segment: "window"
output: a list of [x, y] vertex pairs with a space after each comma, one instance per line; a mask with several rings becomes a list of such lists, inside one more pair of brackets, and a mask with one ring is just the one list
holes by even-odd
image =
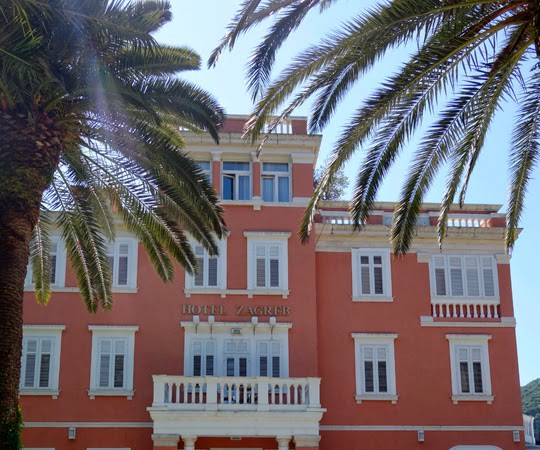
[[432, 295], [438, 297], [463, 297], [476, 298], [480, 297], [489, 298], [494, 298], [498, 297], [498, 284], [496, 270], [496, 263], [493, 256], [489, 256], [469, 255], [465, 256], [455, 255], [433, 255], [430, 266], [431, 272], [431, 283]]
[[287, 239], [290, 235], [290, 233], [281, 234], [249, 232], [243, 234], [248, 237], [248, 289], [288, 290], [288, 264]]
[[356, 398], [359, 403], [365, 400], [388, 400], [394, 403], [397, 401], [395, 377], [394, 341], [398, 336], [394, 334], [375, 334], [353, 333], [355, 344], [356, 388]]
[[209, 182], [211, 182], [212, 178], [212, 165], [210, 161], [196, 161], [196, 163], [199, 167], [199, 168], [204, 174]]
[[137, 266], [137, 240], [134, 238], [129, 238], [118, 238], [113, 242], [109, 244], [107, 249], [109, 261], [112, 271], [112, 282], [113, 288], [136, 288]]
[[215, 342], [211, 339], [207, 339], [205, 340], [194, 340], [192, 343], [192, 376], [213, 376], [215, 373]]
[[[50, 276], [51, 288], [58, 288], [66, 286], [65, 285], [66, 253], [65, 246], [60, 236], [51, 236], [50, 240], [51, 242], [51, 247], [49, 251], [50, 256], [51, 272]], [[27, 274], [25, 280], [25, 287], [29, 288], [33, 288], [32, 273], [32, 266], [30, 261], [27, 270]]]
[[392, 301], [390, 262], [390, 254], [389, 249], [352, 249], [352, 262], [353, 300], [358, 301]]
[[223, 162], [222, 177], [222, 196], [223, 200], [251, 200], [251, 183], [250, 162]]
[[190, 242], [194, 250], [198, 265], [197, 274], [191, 275], [186, 272], [186, 290], [209, 289], [226, 289], [226, 264], [227, 258], [226, 249], [227, 251], [226, 238], [218, 242], [219, 256], [210, 256], [206, 249], [200, 244], [193, 240]]
[[446, 335], [450, 346], [450, 351], [452, 386], [452, 397], [454, 402], [466, 400], [484, 400], [490, 403], [493, 399], [491, 389], [489, 363], [488, 342], [492, 337], [487, 335]]
[[183, 322], [182, 326], [186, 328], [184, 347], [184, 367], [185, 375], [191, 376], [266, 377], [288, 377], [288, 330], [291, 324], [283, 323], [278, 323], [272, 327], [269, 323], [260, 322], [254, 326], [251, 322], [216, 322], [212, 324], [202, 321], [196, 325], [191, 322]]
[[92, 354], [91, 377], [89, 394], [92, 398], [96, 395], [125, 395], [129, 397], [133, 396], [133, 376], [134, 334], [138, 327], [122, 326], [117, 327], [111, 326], [92, 326], [88, 326], [92, 333]]
[[259, 357], [258, 375], [263, 376], [280, 377], [281, 359], [280, 343], [274, 341], [258, 342], [258, 359]]
[[290, 182], [289, 163], [262, 163], [261, 186], [262, 196], [262, 200], [266, 202], [290, 202]]
[[66, 328], [63, 326], [54, 326], [46, 325], [42, 326], [34, 325], [25, 325], [23, 328], [23, 346], [21, 366], [21, 373], [20, 388], [22, 394], [33, 394], [52, 395], [55, 399], [59, 392], [59, 373], [61, 342], [61, 332]]

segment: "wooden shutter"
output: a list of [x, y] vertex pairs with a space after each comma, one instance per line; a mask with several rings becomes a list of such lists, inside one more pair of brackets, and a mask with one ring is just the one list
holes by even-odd
[[101, 338], [99, 341], [99, 356], [98, 379], [98, 386], [101, 388], [110, 388], [111, 355], [112, 357], [112, 346], [113, 344], [112, 339]]
[[459, 372], [460, 388], [460, 392], [465, 394], [471, 392], [470, 388], [469, 367], [469, 349], [464, 347], [458, 348], [457, 347], [457, 351]]
[[218, 285], [218, 261], [217, 257], [209, 257], [208, 262], [208, 286], [211, 287], [217, 287]]
[[202, 341], [193, 341], [192, 344], [193, 371], [193, 376], [202, 376]]
[[377, 370], [377, 392], [382, 393], [387, 393], [388, 391], [387, 363], [387, 351], [386, 347], [380, 346], [376, 348]]
[[128, 282], [129, 254], [129, 244], [125, 243], [120, 243], [118, 246], [118, 271], [117, 282], [118, 286], [127, 286]]
[[52, 285], [56, 284], [57, 275], [56, 272], [57, 261], [58, 249], [58, 243], [54, 241], [51, 245], [50, 256], [50, 263], [51, 269], [50, 278], [50, 282]]
[[24, 381], [23, 386], [26, 387], [34, 387], [35, 374], [36, 370], [37, 363], [38, 343], [38, 339], [32, 339], [28, 338], [26, 341], [25, 369], [23, 377]]
[[366, 295], [371, 295], [370, 278], [370, 271], [369, 256], [365, 255], [360, 255], [360, 274], [361, 294]]
[[480, 348], [472, 348], [471, 351], [472, 372], [472, 376], [474, 391], [477, 394], [483, 393], [483, 387], [482, 364], [482, 352]]
[[269, 355], [268, 347], [269, 347], [268, 343], [264, 342], [260, 342], [258, 345], [259, 361], [259, 376], [263, 376], [265, 377], [269, 375], [268, 370], [268, 353]]
[[215, 373], [214, 365], [215, 357], [215, 344], [213, 340], [205, 340], [205, 375], [209, 376], [213, 376]]
[[367, 393], [371, 393], [375, 392], [374, 369], [374, 351], [373, 347], [363, 346], [363, 360], [364, 382], [364, 391]]
[[374, 289], [373, 290], [375, 295], [382, 295], [384, 290], [383, 273], [383, 259], [381, 255], [372, 255], [373, 261], [373, 277], [374, 281], [373, 285]]
[[53, 351], [53, 347], [54, 343], [52, 339], [48, 338], [42, 338], [40, 344], [39, 373], [38, 386], [41, 388], [50, 388], [50, 378], [51, 362]]
[[113, 384], [113, 388], [121, 388], [125, 387], [125, 372], [126, 352], [127, 342], [123, 339], [117, 339], [114, 343], [114, 361]]

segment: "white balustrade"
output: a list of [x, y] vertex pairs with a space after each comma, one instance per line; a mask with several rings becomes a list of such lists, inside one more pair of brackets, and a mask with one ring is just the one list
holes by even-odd
[[483, 228], [488, 227], [488, 220], [490, 216], [484, 215], [448, 215], [447, 226], [450, 227], [473, 228]]
[[485, 300], [471, 301], [470, 299], [461, 301], [459, 300], [450, 299], [438, 300], [432, 299], [432, 316], [436, 318], [477, 318], [498, 319], [500, 316], [499, 305], [499, 301]]
[[300, 411], [310, 408], [320, 408], [320, 378], [281, 378], [259, 377], [214, 377], [210, 376], [198, 377], [154, 375], [154, 392], [153, 407], [162, 407], [173, 410], [239, 410], [244, 411], [248, 410], [259, 411], [283, 410]]
[[322, 220], [324, 224], [343, 225], [352, 225], [353, 221], [348, 211], [321, 211]]

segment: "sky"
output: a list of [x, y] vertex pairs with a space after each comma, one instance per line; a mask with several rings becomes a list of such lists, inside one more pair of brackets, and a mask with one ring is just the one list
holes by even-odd
[[[215, 68], [207, 69], [206, 64], [208, 57], [225, 33], [227, 26], [241, 2], [237, 0], [171, 0], [173, 20], [162, 28], [156, 35], [158, 42], [189, 47], [201, 55], [203, 63], [200, 71], [187, 74], [183, 76], [213, 94], [225, 109], [227, 114], [247, 114], [252, 110], [253, 104], [246, 88], [245, 77], [245, 68], [253, 48], [259, 41], [264, 32], [262, 27], [241, 37], [232, 52], [225, 51]], [[538, 280], [540, 265], [536, 258], [540, 247], [540, 235], [535, 230], [535, 225], [540, 223], [540, 209], [534, 206], [540, 204], [540, 185], [537, 179], [532, 180], [526, 200], [526, 207], [521, 224], [523, 230], [513, 251], [511, 265], [520, 376], [521, 386], [540, 377], [540, 284]], [[507, 196], [508, 174], [508, 156], [513, 122], [517, 106], [509, 102], [501, 108], [491, 128], [468, 191], [466, 203], [495, 204], [504, 205]], [[277, 55], [274, 74], [278, 73], [293, 56], [310, 44], [318, 42], [325, 33], [338, 28], [339, 24], [349, 19], [370, 5], [376, 4], [374, 0], [340, 0], [322, 16], [315, 12], [311, 14]], [[340, 105], [329, 125], [325, 128], [318, 162], [319, 166], [330, 153], [342, 127], [360, 104], [363, 98], [377, 87], [381, 80], [393, 73], [408, 50], [399, 49], [389, 54], [349, 92], [348, 96]], [[414, 140], [407, 151], [399, 158], [380, 189], [378, 201], [397, 201], [403, 180], [407, 171], [408, 158], [414, 149]], [[444, 175], [436, 180], [425, 201], [436, 202], [441, 201], [444, 185]], [[346, 165], [345, 171], [352, 186], [361, 156], [361, 151]], [[294, 115], [309, 115], [309, 104], [295, 110]], [[352, 192], [351, 186], [347, 194]]]

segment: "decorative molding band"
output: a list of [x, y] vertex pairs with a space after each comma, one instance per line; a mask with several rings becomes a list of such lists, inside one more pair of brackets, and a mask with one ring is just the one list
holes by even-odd
[[88, 329], [91, 331], [100, 332], [132, 332], [134, 333], [139, 330], [139, 326], [128, 326], [106, 325], [88, 325]]
[[460, 322], [448, 321], [445, 322], [441, 321], [434, 321], [432, 316], [420, 316], [420, 325], [423, 327], [453, 327], [476, 328], [516, 328], [516, 322], [515, 318], [511, 317], [502, 317], [500, 322], [477, 322], [469, 321], [471, 322], [458, 321]]
[[417, 425], [344, 425], [320, 425], [320, 431], [416, 431], [420, 430], [431, 431], [443, 431], [466, 432], [475, 432], [490, 431], [494, 432], [507, 431], [523, 431], [523, 425], [509, 426], [473, 426], [459, 425], [457, 426]]
[[24, 427], [29, 428], [67, 428], [71, 427], [82, 428], [153, 428], [154, 423], [150, 421], [151, 422], [24, 422]]
[[229, 289], [207, 288], [192, 288], [184, 290], [185, 297], [189, 298], [193, 295], [220, 295], [221, 298], [225, 298], [229, 295], [247, 295], [249, 299], [257, 296], [281, 296], [285, 299], [289, 297], [290, 292], [289, 290], [277, 289], [273, 288], [269, 289], [264, 289], [260, 288], [256, 289]]
[[291, 237], [292, 232], [272, 231], [244, 231], [243, 235], [246, 237], [255, 238], [259, 238], [263, 239], [266, 238], [283, 239], [287, 239]]
[[386, 296], [353, 296], [352, 299], [353, 302], [362, 303], [391, 303], [395, 300], [393, 296], [388, 297]]
[[383, 340], [396, 339], [398, 338], [398, 334], [392, 333], [351, 333], [352, 338], [355, 339], [364, 339], [375, 340], [379, 339]]
[[23, 331], [28, 333], [29, 332], [33, 333], [44, 332], [60, 332], [65, 330], [67, 326], [63, 325], [41, 325], [30, 324], [26, 325], [23, 325]]
[[154, 441], [154, 446], [160, 447], [158, 446], [177, 446], [179, 442], [181, 436], [177, 435], [161, 434], [153, 434], [152, 437], [153, 443]]

